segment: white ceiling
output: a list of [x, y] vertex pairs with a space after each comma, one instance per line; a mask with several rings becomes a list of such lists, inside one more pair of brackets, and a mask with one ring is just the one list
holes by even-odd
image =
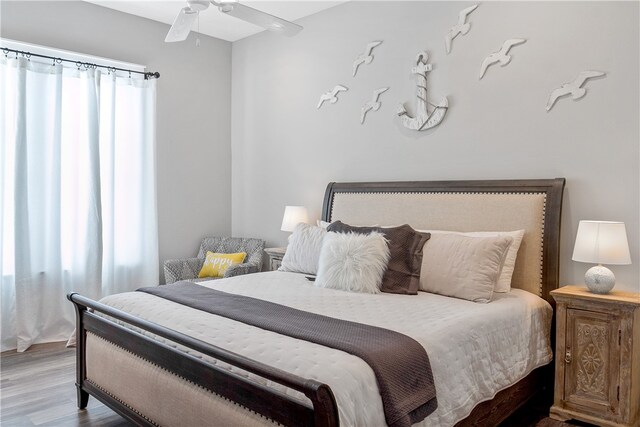
[[[186, 7], [186, 0], [173, 0], [167, 1], [145, 0], [132, 1], [122, 0], [83, 0], [94, 4], [157, 21], [171, 25], [181, 8]], [[219, 12], [215, 6], [211, 5], [208, 9], [200, 14], [199, 32], [214, 37], [232, 42], [265, 30], [262, 28]], [[345, 1], [326, 1], [310, 0], [280, 1], [258, 0], [245, 1], [241, 0], [243, 4], [260, 10], [290, 21], [294, 21], [303, 17], [311, 15], [339, 4]], [[198, 25], [197, 21], [192, 30], [196, 31]]]

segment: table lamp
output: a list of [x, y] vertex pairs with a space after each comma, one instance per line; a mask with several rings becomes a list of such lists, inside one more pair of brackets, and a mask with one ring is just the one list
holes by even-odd
[[615, 277], [612, 271], [601, 264], [618, 265], [631, 264], [631, 261], [625, 226], [624, 222], [600, 221], [593, 221], [581, 220], [579, 224], [572, 258], [574, 261], [599, 264], [587, 270], [585, 277], [585, 284], [591, 292], [599, 294], [606, 294], [615, 286]]
[[283, 231], [292, 232], [299, 223], [308, 223], [308, 213], [306, 207], [302, 206], [286, 206], [282, 222], [281, 229]]

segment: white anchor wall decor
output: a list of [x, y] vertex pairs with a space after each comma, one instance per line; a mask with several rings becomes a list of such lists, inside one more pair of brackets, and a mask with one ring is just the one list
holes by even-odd
[[383, 43], [380, 41], [374, 41], [369, 43], [368, 43], [366, 47], [365, 52], [357, 56], [353, 64], [353, 69], [352, 73], [355, 78], [357, 72], [360, 65], [364, 64], [369, 65], [373, 61], [374, 57], [372, 53], [373, 49]]
[[556, 101], [561, 97], [568, 95], [571, 95], [573, 100], [578, 100], [586, 95], [586, 89], [582, 88], [587, 79], [607, 75], [603, 72], [599, 71], [581, 71], [575, 80], [569, 83], [566, 83], [551, 92], [550, 97], [546, 106], [546, 110], [549, 111], [554, 106]]
[[[435, 105], [427, 101], [427, 73], [432, 70], [432, 65], [427, 63], [429, 55], [425, 52], [421, 52], [417, 55], [416, 64], [412, 69], [411, 72], [416, 75], [418, 80], [417, 87], [417, 100], [415, 117], [411, 117], [406, 110], [404, 105], [400, 104], [397, 109], [397, 113], [401, 118], [403, 126], [409, 129], [421, 131], [435, 127], [443, 120], [448, 109], [448, 101], [446, 97], [443, 97], [439, 104]], [[433, 107], [429, 112], [429, 106]]]
[[462, 10], [459, 14], [458, 21], [456, 25], [451, 28], [445, 37], [445, 42], [446, 52], [448, 55], [451, 51], [451, 44], [454, 38], [461, 34], [466, 35], [469, 31], [471, 27], [471, 24], [466, 22], [467, 16], [477, 8], [478, 4], [469, 7]]
[[360, 120], [361, 124], [364, 124], [365, 118], [368, 112], [372, 110], [377, 112], [381, 106], [381, 101], [378, 101], [380, 95], [385, 92], [390, 88], [388, 87], [384, 87], [376, 90], [373, 93], [372, 99], [368, 101], [362, 106], [361, 111], [361, 118]]
[[333, 89], [322, 94], [318, 103], [317, 108], [318, 110], [322, 106], [325, 101], [330, 101], [331, 104], [335, 104], [338, 100], [337, 94], [342, 91], [347, 91], [348, 89], [347, 87], [340, 85], [336, 85]]
[[508, 55], [509, 50], [514, 46], [520, 44], [525, 43], [527, 39], [507, 39], [503, 44], [500, 50], [489, 55], [484, 59], [481, 68], [479, 79], [482, 79], [486, 72], [488, 67], [496, 63], [500, 63], [502, 67], [506, 66], [512, 59], [511, 55]]

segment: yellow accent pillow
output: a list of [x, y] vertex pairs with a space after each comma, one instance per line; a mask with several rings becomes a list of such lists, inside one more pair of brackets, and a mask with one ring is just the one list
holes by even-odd
[[223, 277], [225, 272], [230, 266], [242, 263], [246, 256], [246, 252], [228, 254], [218, 253], [214, 253], [210, 251], [207, 251], [205, 260], [202, 268], [199, 273], [199, 278], [212, 277]]

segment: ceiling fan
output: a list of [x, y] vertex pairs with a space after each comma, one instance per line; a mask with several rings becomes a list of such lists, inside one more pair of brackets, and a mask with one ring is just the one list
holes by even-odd
[[165, 42], [173, 42], [182, 41], [186, 39], [194, 22], [197, 18], [199, 13], [207, 9], [211, 3], [221, 12], [272, 31], [279, 32], [287, 36], [292, 36], [298, 33], [303, 27], [275, 16], [241, 4], [236, 1], [227, 1], [219, 2], [212, 0], [187, 0], [187, 7], [182, 8], [176, 17], [165, 39]]

